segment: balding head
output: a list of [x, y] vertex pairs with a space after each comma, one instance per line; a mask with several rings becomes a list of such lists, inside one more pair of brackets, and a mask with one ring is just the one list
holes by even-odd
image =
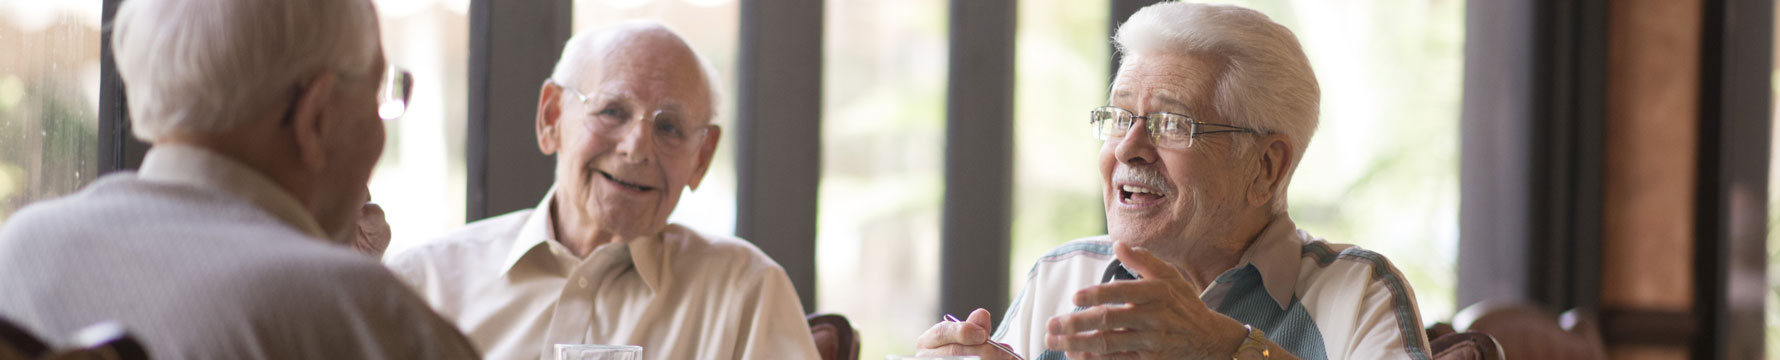
[[265, 121], [255, 116], [289, 101], [291, 88], [308, 76], [320, 71], [335, 71], [344, 76], [366, 76], [381, 57], [377, 19], [369, 0], [131, 0], [122, 4], [112, 25], [118, 70], [126, 86], [135, 137], [151, 143], [169, 135], [221, 133], [251, 121]]
[[638, 57], [668, 62], [660, 65], [674, 68], [678, 71], [695, 71], [702, 80], [707, 105], [701, 106], [707, 110], [703, 120], [713, 122], [720, 103], [722, 86], [714, 67], [703, 57], [693, 50], [680, 34], [667, 26], [655, 21], [637, 20], [603, 26], [578, 33], [567, 42], [551, 76], [551, 80], [577, 87], [592, 86], [588, 84], [604, 65], [621, 63], [621, 57]]
[[551, 79], [542, 84], [536, 123], [541, 152], [556, 155], [556, 191], [553, 198], [558, 224], [565, 224], [559, 238], [580, 256], [602, 242], [652, 235], [664, 230], [684, 188], [697, 188], [708, 168], [722, 132], [713, 122], [717, 95], [714, 72], [675, 31], [654, 22], [627, 22], [583, 32], [569, 41]]

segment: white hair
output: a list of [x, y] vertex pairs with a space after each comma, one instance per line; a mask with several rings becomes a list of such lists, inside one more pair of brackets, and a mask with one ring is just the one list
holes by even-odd
[[169, 134], [223, 132], [250, 121], [270, 107], [291, 101], [296, 83], [318, 71], [333, 70], [344, 76], [366, 76], [380, 54], [376, 14], [369, 0], [124, 0], [111, 26], [118, 72], [126, 87], [134, 136], [150, 143]]
[[1148, 6], [1135, 13], [1118, 29], [1115, 40], [1121, 55], [1128, 59], [1151, 54], [1194, 54], [1215, 56], [1225, 60], [1225, 70], [1218, 77], [1212, 101], [1213, 110], [1234, 125], [1255, 128], [1265, 133], [1280, 133], [1290, 137], [1294, 159], [1275, 195], [1274, 211], [1284, 211], [1287, 185], [1318, 124], [1320, 91], [1316, 77], [1295, 35], [1288, 29], [1255, 10], [1234, 6], [1171, 2]]
[[613, 51], [627, 51], [623, 49], [610, 48], [617, 40], [651, 32], [668, 35], [686, 47], [697, 62], [707, 87], [708, 101], [708, 116], [705, 120], [714, 122], [720, 106], [722, 84], [715, 67], [702, 55], [695, 50], [691, 46], [680, 33], [657, 21], [649, 20], [633, 20], [592, 28], [578, 33], [568, 40], [550, 78], [559, 82], [577, 81], [589, 68], [600, 64], [597, 60]]

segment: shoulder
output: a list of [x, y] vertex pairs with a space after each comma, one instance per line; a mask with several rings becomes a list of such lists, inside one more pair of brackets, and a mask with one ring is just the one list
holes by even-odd
[[1072, 240], [1056, 247], [1040, 257], [1039, 261], [1050, 261], [1084, 256], [1091, 257], [1113, 257], [1113, 243], [1108, 235], [1100, 235]]
[[[1416, 308], [1413, 290], [1406, 278], [1384, 255], [1352, 245], [1333, 244], [1319, 240], [1306, 242], [1303, 246], [1303, 257], [1298, 288], [1306, 303], [1321, 303], [1336, 299], [1352, 299], [1361, 303], [1396, 308], [1400, 311], [1414, 312]], [[1331, 303], [1353, 303], [1352, 301], [1342, 300]]]
[[[337, 245], [312, 243], [320, 246], [301, 249], [291, 247], [283, 248], [284, 256], [258, 256], [253, 259], [260, 265], [226, 276], [214, 287], [227, 287], [221, 301], [233, 303], [248, 321], [258, 326], [255, 332], [262, 336], [272, 335], [295, 341], [325, 341], [338, 348], [322, 349], [290, 349], [290, 351], [314, 351], [318, 354], [365, 353], [397, 354], [411, 351], [429, 357], [453, 354], [456, 359], [474, 351], [454, 326], [441, 318], [417, 295], [374, 258]], [[328, 333], [341, 331], [355, 333], [355, 337], [340, 338]]]
[[386, 255], [383, 260], [386, 265], [399, 272], [416, 270], [437, 262], [455, 262], [468, 259], [485, 258], [497, 259], [504, 255], [532, 213], [533, 209], [525, 209], [469, 223], [458, 230], [408, 249]]
[[1036, 259], [1032, 267], [1029, 271], [1029, 276], [1036, 276], [1041, 272], [1048, 269], [1061, 266], [1070, 267], [1080, 267], [1071, 265], [1078, 265], [1082, 263], [1092, 263], [1096, 266], [1105, 266], [1104, 262], [1109, 261], [1115, 258], [1112, 248], [1113, 242], [1108, 235], [1102, 235], [1072, 240], [1056, 247]]
[[1354, 245], [1330, 243], [1324, 240], [1318, 239], [1304, 242], [1301, 248], [1301, 255], [1307, 268], [1314, 266], [1314, 272], [1334, 271], [1335, 273], [1362, 275], [1372, 280], [1401, 280], [1401, 274], [1384, 255]]
[[281, 289], [274, 292], [294, 292], [294, 298], [279, 297], [265, 300], [278, 302], [308, 298], [338, 298], [366, 294], [375, 294], [404, 289], [385, 267], [370, 256], [353, 251], [348, 248], [305, 238], [309, 243], [288, 244], [267, 249], [272, 250], [244, 256], [244, 270], [234, 272], [223, 280], [245, 291], [263, 293], [270, 288]]
[[762, 270], [781, 274], [785, 272], [778, 263], [752, 243], [746, 240], [732, 236], [706, 233], [677, 224], [671, 224], [663, 231], [662, 242], [662, 251], [666, 252], [669, 258], [696, 261], [728, 271], [752, 272]]

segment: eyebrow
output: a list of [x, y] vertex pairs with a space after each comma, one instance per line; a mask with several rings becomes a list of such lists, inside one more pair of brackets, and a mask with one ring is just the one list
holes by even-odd
[[[1157, 90], [1152, 92], [1152, 99], [1158, 102], [1165, 107], [1181, 109], [1180, 113], [1191, 116], [1193, 113], [1193, 107], [1173, 96], [1170, 92]], [[1136, 95], [1128, 89], [1118, 89], [1114, 91], [1112, 99], [1116, 100], [1129, 98]]]

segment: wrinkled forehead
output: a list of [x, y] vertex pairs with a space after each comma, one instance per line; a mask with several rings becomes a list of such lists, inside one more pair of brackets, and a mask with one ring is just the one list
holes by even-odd
[[695, 111], [708, 111], [710, 106], [708, 84], [699, 61], [691, 48], [675, 35], [644, 31], [620, 34], [602, 40], [582, 65], [591, 70], [582, 72], [576, 85], [588, 91], [609, 94], [620, 94], [633, 100], [651, 103], [675, 103]]
[[1210, 105], [1218, 83], [1218, 78], [1224, 68], [1219, 58], [1192, 54], [1149, 54], [1124, 58], [1114, 79], [1108, 95], [1108, 103], [1129, 107], [1143, 105], [1148, 108], [1146, 112], [1163, 111], [1182, 112], [1188, 109], [1206, 108]]

